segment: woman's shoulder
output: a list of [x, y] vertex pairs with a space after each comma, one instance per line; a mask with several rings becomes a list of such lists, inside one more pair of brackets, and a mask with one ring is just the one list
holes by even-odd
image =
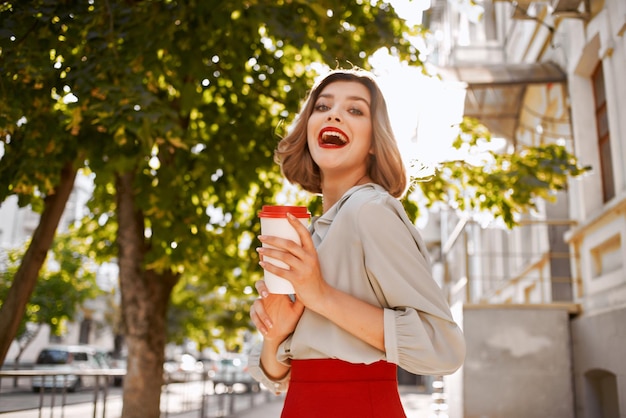
[[374, 183], [369, 183], [357, 186], [356, 186], [349, 190], [344, 197], [346, 198], [346, 203], [350, 203], [355, 204], [356, 202], [361, 203], [383, 201], [389, 199], [389, 198], [394, 199], [382, 186]]
[[358, 187], [350, 194], [344, 204], [343, 213], [348, 212], [352, 215], [356, 215], [360, 218], [373, 218], [372, 221], [376, 221], [376, 217], [396, 213], [400, 210], [403, 210], [400, 202], [394, 197], [389, 194], [383, 187], [373, 183], [369, 183]]
[[352, 210], [346, 211], [350, 214], [356, 229], [363, 232], [366, 231], [369, 237], [376, 237], [382, 240], [391, 237], [397, 238], [402, 237], [413, 240], [427, 262], [429, 263], [427, 248], [418, 230], [409, 218], [400, 200], [392, 196], [383, 187], [376, 185], [369, 188], [365, 187], [354, 194], [355, 199], [351, 202]]
[[370, 205], [377, 206], [375, 205], [394, 206], [401, 203], [397, 199], [389, 194], [383, 187], [373, 183], [369, 183], [360, 186], [356, 186], [347, 197], [345, 204], [355, 207], [361, 207], [364, 205]]

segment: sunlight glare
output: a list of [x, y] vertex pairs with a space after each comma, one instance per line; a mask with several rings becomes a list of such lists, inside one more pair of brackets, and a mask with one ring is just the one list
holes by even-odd
[[391, 121], [400, 149], [408, 167], [416, 159], [421, 165], [432, 166], [455, 157], [457, 151], [451, 146], [458, 132], [458, 125], [462, 119], [465, 96], [465, 90], [461, 84], [445, 83], [434, 77], [424, 75], [419, 68], [411, 67], [390, 55], [389, 51], [383, 48], [375, 53], [370, 60], [386, 98]]
[[400, 17], [406, 20], [406, 22], [409, 26], [422, 24], [423, 12], [431, 7], [431, 0], [391, 0], [389, 2]]

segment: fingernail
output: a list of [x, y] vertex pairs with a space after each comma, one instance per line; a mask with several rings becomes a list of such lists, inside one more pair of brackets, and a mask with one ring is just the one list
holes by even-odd
[[261, 293], [262, 297], [265, 298], [269, 296], [269, 292], [267, 290], [263, 290]]

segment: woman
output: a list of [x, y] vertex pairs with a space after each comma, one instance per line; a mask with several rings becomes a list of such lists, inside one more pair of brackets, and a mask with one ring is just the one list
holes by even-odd
[[[262, 268], [286, 279], [293, 284], [297, 296], [294, 302], [286, 295], [269, 294], [262, 280], [256, 286], [260, 295], [251, 308], [251, 318], [263, 337], [262, 345], [250, 355], [251, 375], [276, 392], [287, 391], [282, 417], [343, 417], [405, 417], [397, 390], [396, 366], [417, 374], [450, 374], [459, 368], [465, 356], [465, 345], [462, 333], [453, 319], [442, 292], [432, 278], [425, 244], [398, 200], [407, 189], [406, 172], [392, 131], [384, 98], [372, 74], [361, 69], [333, 70], [315, 85], [288, 135], [281, 140], [275, 153], [285, 178], [310, 192], [323, 196], [323, 214], [312, 222], [310, 231], [292, 217], [289, 222], [296, 230], [303, 245], [273, 236], [259, 236], [260, 241], [275, 248], [258, 247]], [[284, 269], [263, 261], [265, 256], [281, 260], [290, 267]]]

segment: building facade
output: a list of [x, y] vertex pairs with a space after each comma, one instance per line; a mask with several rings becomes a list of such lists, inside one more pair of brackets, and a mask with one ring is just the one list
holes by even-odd
[[446, 289], [468, 339], [468, 358], [461, 371], [445, 380], [449, 417], [626, 417], [626, 246], [626, 0], [474, 1], [434, 0], [425, 20], [433, 35], [432, 62], [444, 79], [466, 85], [465, 114], [481, 120], [495, 136], [505, 138], [511, 149], [553, 143], [562, 144], [579, 159], [580, 164], [593, 168], [586, 175], [570, 180], [566, 191], [555, 194], [555, 202], [538, 202], [537, 210], [522, 217], [518, 227], [511, 230], [491, 224], [481, 224], [473, 217], [451, 212], [440, 212], [440, 264]]

